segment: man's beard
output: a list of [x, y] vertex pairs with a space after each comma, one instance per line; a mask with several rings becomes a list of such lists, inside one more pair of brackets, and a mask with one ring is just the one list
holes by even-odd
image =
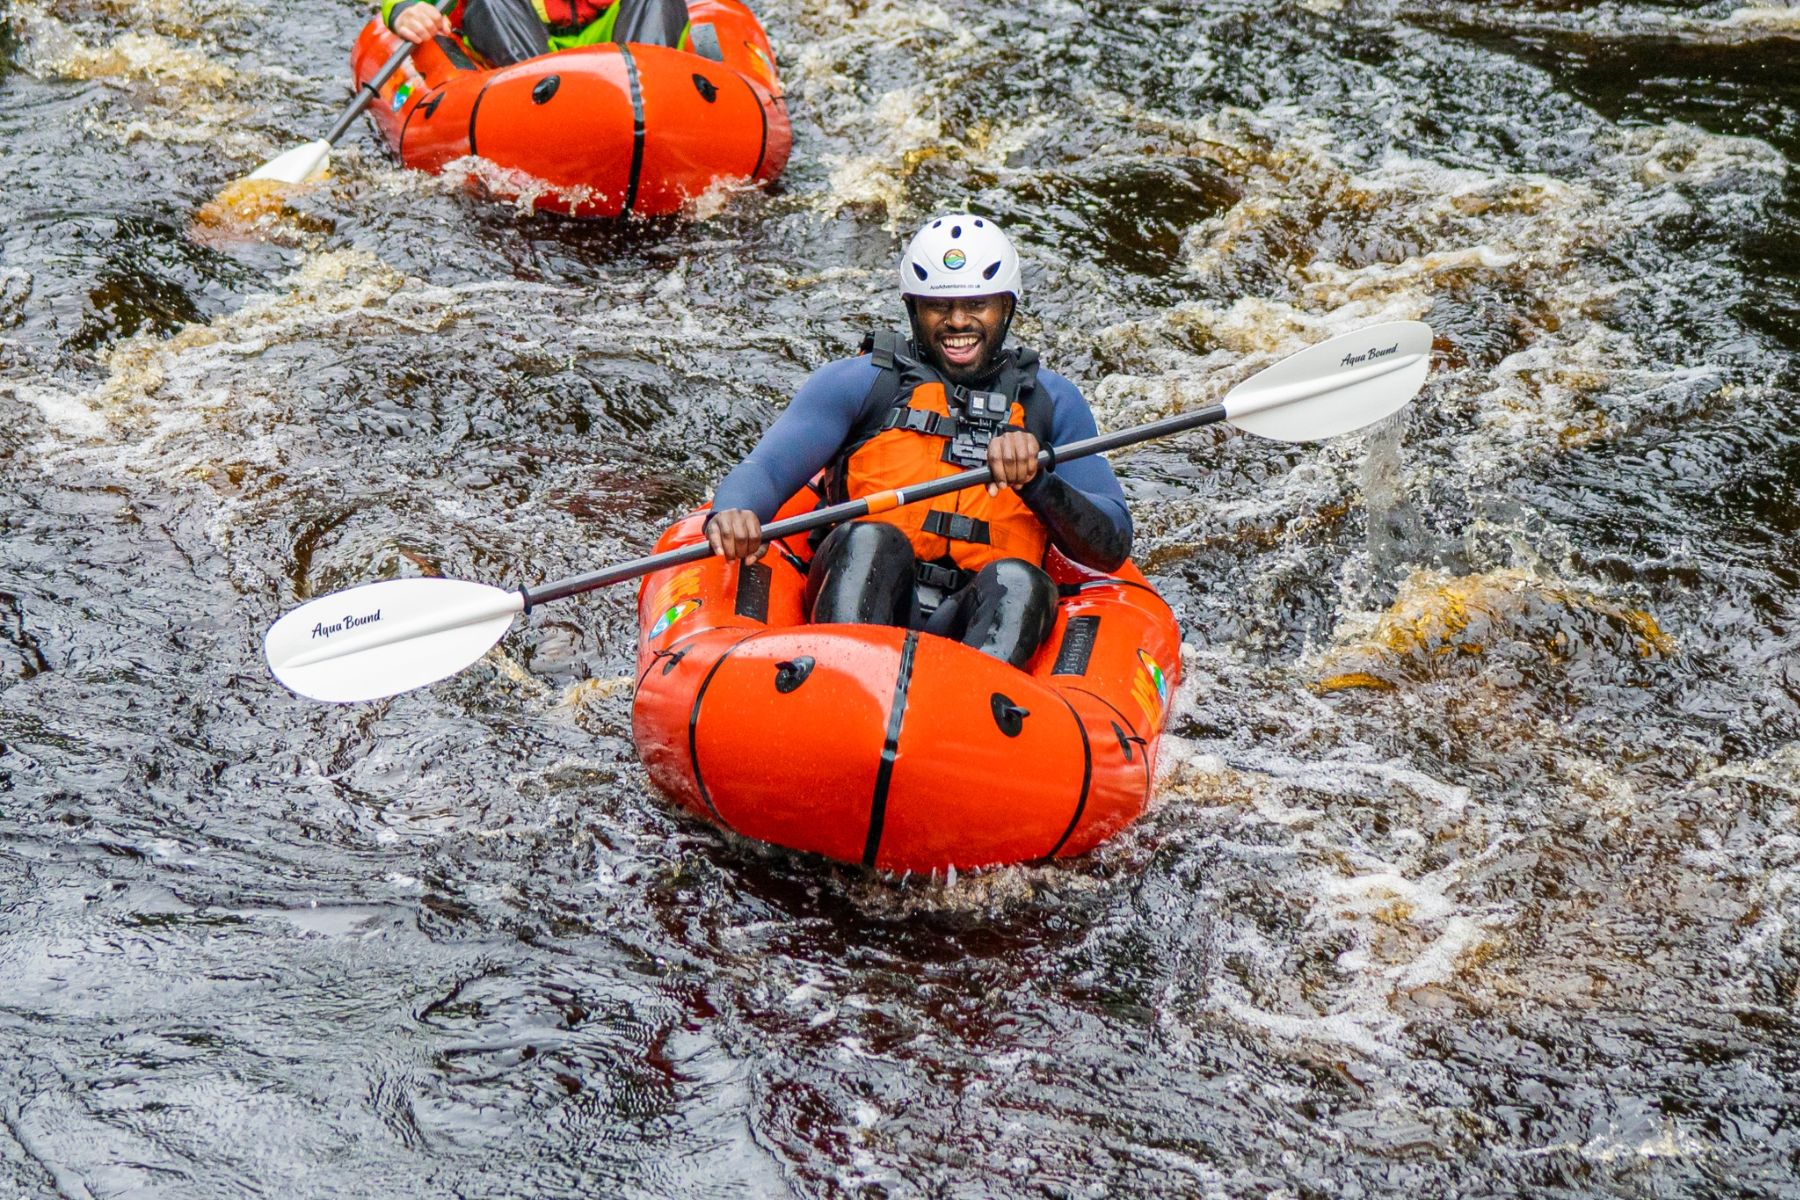
[[981, 357], [972, 365], [965, 367], [954, 366], [945, 362], [935, 346], [928, 346], [924, 349], [934, 368], [952, 383], [963, 385], [982, 383], [996, 373], [1001, 361], [1001, 345], [1004, 331], [996, 330], [991, 339], [983, 339]]
[[1002, 362], [1003, 344], [1011, 322], [1010, 312], [989, 338], [984, 338], [981, 357], [970, 367], [955, 367], [943, 360], [936, 346], [927, 340], [908, 299], [908, 310], [911, 321], [913, 342], [930, 366], [952, 383], [966, 386], [986, 381], [996, 374]]

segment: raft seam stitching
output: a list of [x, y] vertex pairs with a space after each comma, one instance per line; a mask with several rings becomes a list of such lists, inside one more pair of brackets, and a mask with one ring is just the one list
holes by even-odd
[[751, 182], [756, 182], [761, 170], [766, 154], [768, 126], [766, 110], [753, 85], [741, 72], [734, 72], [750, 93], [758, 111], [761, 124], [761, 139], [756, 163], [750, 175]]
[[909, 631], [904, 639], [891, 707], [871, 807], [869, 827], [865, 843], [863, 865], [871, 869], [875, 866], [885, 821], [885, 812], [910, 685], [915, 653], [919, 638], [918, 631]]
[[733, 828], [718, 809], [704, 783], [701, 773], [697, 745], [698, 719], [705, 694], [716, 673], [725, 662], [740, 646], [759, 635], [751, 633], [728, 647], [710, 667], [697, 692], [690, 714], [688, 729], [690, 764], [700, 796], [721, 826], [727, 829]]
[[[428, 95], [419, 97], [407, 110], [396, 145], [396, 153], [403, 156], [406, 136], [409, 131], [411, 121], [428, 99]], [[433, 94], [442, 88], [434, 90]]]
[[640, 80], [634, 59], [625, 45], [621, 44], [618, 50], [626, 67], [634, 122], [632, 157], [626, 194], [620, 215], [625, 216], [630, 214], [637, 198], [644, 155], [646, 130], [643, 98]]
[[484, 82], [473, 103], [469, 120], [468, 135], [469, 152], [470, 156], [478, 156], [478, 151], [476, 147], [476, 121], [481, 102], [492, 80], [491, 74]]
[[1101, 702], [1116, 716], [1123, 722], [1133, 737], [1138, 737], [1135, 726], [1122, 710], [1104, 697], [1086, 688], [1071, 687], [1067, 690], [1077, 691]]
[[1068, 690], [1079, 691], [1103, 703], [1124, 723], [1132, 738], [1140, 742], [1140, 751], [1137, 757], [1141, 762], [1144, 775], [1144, 788], [1143, 793], [1146, 805], [1149, 801], [1152, 788], [1149, 759], [1149, 740], [1137, 734], [1135, 726], [1123, 712], [1104, 697], [1087, 689], [1072, 688]]
[[1080, 716], [1066, 697], [1058, 693], [1058, 698], [1068, 709], [1080, 734], [1084, 753], [1084, 773], [1080, 794], [1072, 819], [1062, 836], [1044, 857], [1044, 862], [1054, 859], [1076, 830], [1084, 814], [1092, 779], [1092, 753], [1090, 740]]

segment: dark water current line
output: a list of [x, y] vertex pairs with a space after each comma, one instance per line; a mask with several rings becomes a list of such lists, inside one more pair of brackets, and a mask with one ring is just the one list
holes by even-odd
[[[762, 6], [791, 95], [796, 151], [778, 188], [711, 201], [692, 221], [604, 228], [533, 217], [393, 166], [363, 127], [337, 157], [337, 174], [245, 240], [192, 224], [221, 184], [330, 123], [364, 5], [10, 0], [0, 20], [0, 1197], [930, 1197], [1789, 1196], [1800, 1193], [1800, 508], [1797, 10], [1742, 2], [978, 4], [970, 0], [774, 0]], [[260, 666], [260, 633], [298, 600], [361, 580], [432, 571], [504, 584], [565, 576], [639, 553], [752, 443], [806, 373], [894, 315], [889, 264], [912, 223], [959, 203], [1004, 220], [1028, 252], [1025, 335], [1119, 427], [1201, 402], [1298, 345], [1373, 320], [1424, 318], [1439, 332], [1436, 371], [1415, 411], [1366, 437], [1313, 449], [1211, 433], [1122, 455], [1144, 565], [1183, 620], [1188, 683], [1165, 742], [1154, 810], [1086, 860], [951, 879], [884, 879], [741, 845], [674, 815], [650, 790], [628, 738], [634, 599], [627, 588], [544, 609], [488, 659], [444, 684], [373, 706], [321, 708], [283, 693]]]

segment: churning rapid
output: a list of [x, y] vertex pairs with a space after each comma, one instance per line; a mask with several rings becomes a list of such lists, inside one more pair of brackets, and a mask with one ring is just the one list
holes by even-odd
[[[13, 0], [0, 10], [0, 520], [0, 1196], [958, 1196], [1783, 1195], [1796, 1189], [1800, 995], [1800, 437], [1794, 433], [1800, 340], [1800, 8], [1747, 4], [1230, 0], [1106, 6], [933, 0], [771, 0], [757, 8], [776, 48], [796, 136], [788, 172], [771, 191], [718, 188], [684, 221], [587, 226], [483, 200], [479, 162], [435, 178], [400, 169], [360, 125], [324, 183], [240, 214], [207, 207], [225, 183], [331, 124], [365, 5], [202, 0]], [[885, 878], [738, 843], [677, 814], [650, 789], [628, 738], [635, 616], [630, 586], [544, 608], [473, 670], [385, 703], [330, 708], [291, 696], [262, 667], [261, 632], [301, 600], [364, 580], [433, 573], [510, 585], [564, 576], [640, 554], [750, 447], [807, 373], [898, 316], [891, 270], [901, 237], [927, 214], [965, 203], [1004, 222], [1028, 260], [1021, 336], [1087, 391], [1105, 429], [1200, 405], [1287, 352], [1364, 323], [1422, 318], [1438, 331], [1433, 373], [1414, 407], [1369, 433], [1306, 447], [1211, 430], [1116, 456], [1138, 525], [1137, 558], [1182, 619], [1185, 675], [1150, 815], [1085, 859], [954, 877]]]

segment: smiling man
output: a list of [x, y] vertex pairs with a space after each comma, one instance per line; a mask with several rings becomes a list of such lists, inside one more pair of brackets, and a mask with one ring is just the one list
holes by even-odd
[[811, 375], [751, 454], [719, 485], [705, 533], [713, 549], [724, 557], [752, 560], [761, 556], [761, 527], [787, 498], [823, 471], [826, 503], [858, 498], [987, 464], [996, 482], [839, 525], [818, 547], [809, 571], [807, 599], [814, 623], [875, 623], [917, 628], [962, 641], [1016, 666], [1023, 666], [1053, 626], [1057, 590], [1041, 564], [1049, 546], [1098, 571], [1115, 570], [1129, 555], [1133, 531], [1122, 491], [1103, 457], [1093, 456], [1040, 471], [1038, 451], [1096, 434], [1092, 412], [1074, 383], [1040, 366], [1035, 351], [1003, 344], [1022, 292], [1019, 258], [1007, 236], [988, 218], [954, 213], [921, 227], [900, 258], [900, 282], [911, 325], [910, 336], [870, 334], [859, 357], [832, 362]]

